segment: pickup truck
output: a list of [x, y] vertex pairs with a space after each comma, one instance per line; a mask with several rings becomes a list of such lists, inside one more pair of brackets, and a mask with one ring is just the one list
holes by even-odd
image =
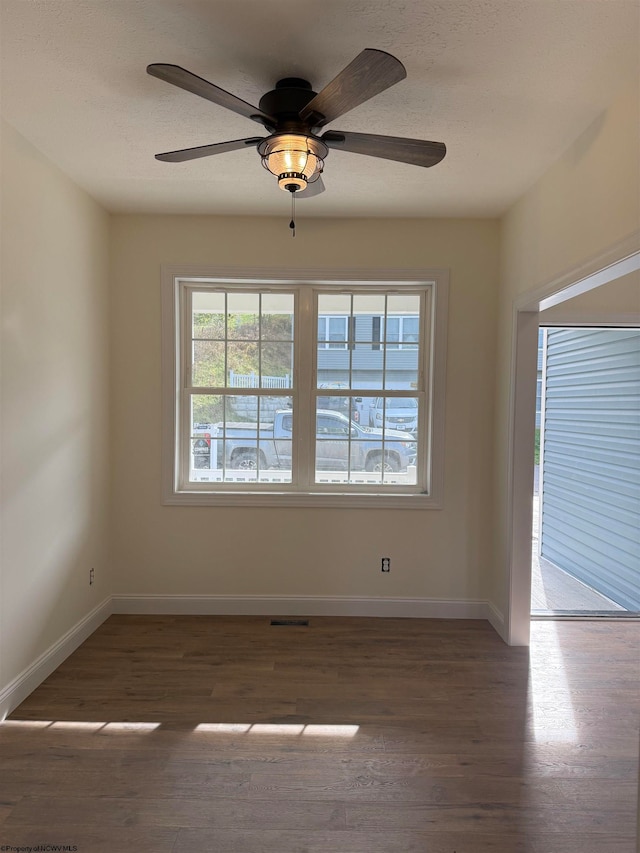
[[[259, 459], [260, 469], [291, 469], [293, 415], [290, 409], [275, 411], [273, 424], [262, 424], [233, 422], [195, 425], [193, 433], [194, 441], [194, 468], [208, 468], [255, 469]], [[379, 470], [402, 471], [415, 462], [416, 446], [414, 437], [408, 433], [386, 429], [384, 439], [382, 429], [370, 428], [351, 421], [341, 413], [328, 410], [318, 410], [316, 418], [316, 468], [327, 470], [347, 470], [350, 450], [350, 470], [381, 471]]]

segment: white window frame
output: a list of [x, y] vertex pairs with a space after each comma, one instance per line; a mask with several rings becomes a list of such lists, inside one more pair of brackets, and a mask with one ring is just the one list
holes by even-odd
[[[442, 509], [444, 497], [445, 369], [448, 298], [448, 271], [441, 269], [402, 270], [321, 270], [212, 268], [186, 265], [165, 265], [162, 270], [162, 501], [165, 505], [285, 506]], [[315, 484], [299, 482], [294, 488], [271, 489], [235, 490], [224, 488], [222, 484], [191, 484], [186, 488], [180, 484], [180, 448], [185, 419], [180, 413], [184, 377], [180, 377], [181, 349], [187, 333], [186, 320], [180, 302], [184, 282], [193, 285], [213, 283], [266, 290], [270, 286], [300, 288], [295, 322], [299, 324], [302, 313], [309, 314], [317, 331], [317, 317], [313, 316], [312, 291], [316, 289], [351, 292], [355, 289], [367, 290], [402, 291], [427, 284], [430, 288], [429, 328], [423, 330], [429, 347], [423, 347], [426, 369], [423, 385], [428, 405], [422, 406], [420, 428], [424, 437], [425, 458], [419, 461], [419, 485], [410, 492], [389, 491], [377, 486], [364, 491], [337, 484], [327, 491], [319, 490]], [[294, 370], [298, 388], [311, 389], [317, 351], [314, 346], [312, 358], [301, 359], [296, 346]], [[298, 405], [296, 452], [305, 454], [305, 442], [300, 442], [300, 434], [308, 435], [312, 424], [309, 406]], [[312, 473], [308, 458], [303, 464], [311, 478]], [[307, 445], [307, 453], [314, 451]]]

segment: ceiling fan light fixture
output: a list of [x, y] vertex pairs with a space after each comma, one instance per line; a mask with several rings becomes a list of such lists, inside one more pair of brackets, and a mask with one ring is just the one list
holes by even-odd
[[262, 141], [258, 147], [263, 167], [277, 177], [279, 187], [285, 191], [294, 192], [304, 190], [308, 183], [318, 179], [323, 170], [325, 158], [328, 152], [327, 146], [317, 138], [296, 133], [277, 133]]

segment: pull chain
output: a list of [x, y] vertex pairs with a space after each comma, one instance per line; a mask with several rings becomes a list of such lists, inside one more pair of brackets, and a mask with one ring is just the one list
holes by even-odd
[[295, 191], [291, 189], [292, 213], [292, 217], [289, 226], [292, 231], [292, 237], [295, 237]]

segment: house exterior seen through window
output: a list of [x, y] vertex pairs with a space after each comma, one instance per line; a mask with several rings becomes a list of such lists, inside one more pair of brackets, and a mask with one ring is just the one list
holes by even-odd
[[434, 281], [388, 282], [331, 281], [319, 283], [172, 276], [166, 284], [166, 305], [171, 307], [171, 340], [165, 340], [165, 367], [173, 357], [172, 426], [171, 495], [204, 499], [236, 495], [275, 499], [315, 496], [327, 502], [333, 497], [400, 496], [429, 496], [432, 476], [433, 428]]

